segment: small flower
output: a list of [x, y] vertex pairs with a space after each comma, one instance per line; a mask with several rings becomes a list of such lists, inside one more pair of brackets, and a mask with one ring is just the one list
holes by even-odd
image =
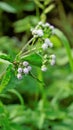
[[50, 27], [50, 24], [49, 23], [45, 23], [45, 27]]
[[32, 35], [36, 35], [37, 31], [36, 29], [32, 29], [31, 32], [32, 30]]
[[38, 25], [42, 25], [43, 23], [41, 20], [38, 24]]
[[18, 68], [17, 72], [18, 70], [18, 73], [22, 73], [22, 68]]
[[46, 53], [44, 56], [44, 59], [47, 59], [48, 57], [48, 55]]
[[50, 62], [50, 63], [52, 66], [55, 65], [55, 60], [53, 58]]
[[50, 57], [50, 58], [55, 59], [56, 59], [56, 55], [52, 54]]
[[27, 67], [29, 64], [27, 61], [24, 61], [23, 64], [23, 66]]
[[43, 30], [42, 29], [38, 29], [36, 32], [36, 34], [40, 37], [41, 37], [45, 34], [43, 34]]
[[48, 48], [48, 46], [45, 42], [42, 46], [43, 51], [44, 50], [47, 50]]
[[24, 68], [23, 71], [24, 74], [28, 74], [29, 72], [28, 68]]
[[45, 40], [45, 43], [49, 44], [50, 42], [50, 41], [47, 37]]
[[18, 72], [17, 77], [18, 79], [22, 79], [22, 75], [19, 73]]
[[45, 42], [49, 47], [53, 47], [53, 45], [47, 37], [45, 40]]
[[54, 26], [51, 25], [50, 28], [52, 30], [54, 30]]
[[47, 71], [47, 68], [44, 64], [41, 68], [41, 69], [43, 72]]
[[32, 67], [30, 66], [27, 67], [28, 71], [31, 71]]

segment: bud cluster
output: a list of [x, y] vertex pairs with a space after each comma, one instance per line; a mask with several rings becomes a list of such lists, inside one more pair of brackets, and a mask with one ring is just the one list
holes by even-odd
[[51, 47], [52, 49], [53, 45], [49, 39], [47, 37], [44, 41], [43, 45], [42, 43], [42, 48], [43, 50], [47, 50], [49, 46], [50, 47]]
[[21, 64], [20, 68], [19, 66], [17, 71], [18, 73], [17, 74], [17, 78], [20, 79], [22, 79], [22, 75], [25, 74], [25, 75], [29, 74], [29, 73], [32, 69], [32, 68], [27, 61], [25, 61]]
[[51, 66], [55, 65], [56, 60], [56, 56], [53, 54], [49, 56], [46, 54], [45, 54], [43, 58], [43, 60], [42, 64], [41, 69], [43, 72], [47, 71], [48, 67], [47, 67], [49, 63]]
[[[54, 65], [56, 60], [56, 56], [54, 54], [52, 55], [48, 54], [48, 48], [52, 48], [53, 47], [53, 43], [50, 41], [50, 37], [54, 34], [54, 26], [53, 26], [48, 23], [39, 22], [37, 26], [35, 28], [30, 31], [32, 31], [32, 35], [36, 38], [41, 39], [40, 47], [42, 50], [41, 51], [42, 59], [43, 59], [42, 63], [41, 70], [45, 72], [46, 70], [47, 72], [48, 65], [49, 63], [52, 67]], [[37, 43], [38, 45], [38, 42]]]
[[[39, 22], [37, 26], [35, 28], [31, 29], [32, 35], [35, 37], [44, 37], [46, 32], [51, 35], [54, 34], [54, 26], [49, 24], [50, 23], [47, 23]], [[48, 31], [49, 32], [46, 31], [47, 29]]]

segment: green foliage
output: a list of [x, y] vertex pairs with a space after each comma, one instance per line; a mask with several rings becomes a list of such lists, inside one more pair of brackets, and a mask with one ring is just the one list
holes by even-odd
[[5, 74], [2, 80], [0, 87], [0, 93], [2, 93], [2, 92], [5, 88], [10, 80], [11, 76], [12, 71], [11, 73], [12, 65], [9, 65], [6, 70]]
[[[15, 32], [18, 33], [30, 30], [31, 28], [32, 27], [37, 24], [38, 20], [39, 19], [35, 16], [28, 16], [24, 18], [15, 22], [14, 24]], [[27, 25], [27, 26], [26, 27], [26, 25]]]
[[[69, 12], [70, 14], [65, 14], [61, 0], [57, 1], [45, 0], [15, 0], [11, 0], [13, 1], [7, 0], [2, 1], [4, 2], [0, 2], [0, 130], [73, 130], [73, 59], [72, 36], [71, 23], [71, 12]], [[29, 41], [29, 40], [31, 36], [30, 29], [35, 27], [34, 26], [39, 22], [37, 21], [41, 20], [45, 22], [45, 20], [49, 21], [57, 26], [62, 27], [61, 30], [63, 30], [67, 36], [68, 37], [65, 36], [63, 32], [56, 28], [54, 33], [56, 34], [52, 36], [51, 36], [49, 31], [44, 30], [45, 34], [43, 38], [46, 38], [48, 35], [52, 43], [53, 41], [54, 47], [52, 51], [50, 48], [48, 53], [55, 53], [56, 57], [56, 65], [53, 67], [48, 65], [48, 69], [47, 72], [41, 72], [40, 68], [42, 64], [42, 60], [43, 60], [41, 56], [38, 52], [38, 47], [39, 49], [43, 41], [40, 41], [40, 39], [33, 40], [32, 45], [30, 41], [27, 46], [26, 44], [28, 40]], [[28, 75], [23, 76], [22, 80], [18, 80], [16, 76], [17, 72], [18, 64], [19, 66], [24, 60], [28, 61], [31, 65], [33, 69], [32, 73]], [[68, 4], [70, 9], [72, 9], [72, 7], [69, 0], [68, 1], [64, 1], [64, 5], [67, 10]], [[59, 9], [55, 8], [57, 3], [58, 8]], [[69, 15], [67, 20], [66, 15]], [[35, 52], [35, 47], [37, 48]], [[58, 12], [59, 16], [57, 14]], [[51, 18], [52, 15], [52, 20]], [[23, 48], [22, 50], [20, 49]]]

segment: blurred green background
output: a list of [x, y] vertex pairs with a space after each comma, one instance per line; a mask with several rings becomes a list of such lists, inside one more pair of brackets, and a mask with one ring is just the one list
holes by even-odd
[[[73, 1], [71, 0], [10, 0], [0, 0], [0, 53], [4, 53], [9, 55], [13, 60], [19, 51], [26, 43], [31, 36], [31, 32], [30, 29], [36, 25], [40, 20], [46, 21], [54, 25], [55, 27], [60, 29], [64, 34], [59, 34], [58, 33], [59, 37], [55, 36], [51, 39], [54, 44], [54, 48], [53, 53], [55, 53], [57, 58], [56, 59], [56, 64], [53, 68], [49, 66], [48, 70], [45, 74], [41, 72], [39, 68], [34, 66], [33, 67], [33, 73], [35, 73], [39, 79], [43, 79], [44, 83], [45, 83], [45, 87], [35, 79], [34, 79], [30, 76], [25, 76], [23, 80], [19, 81], [15, 77], [14, 73], [11, 73], [11, 79], [7, 85], [7, 89], [9, 89], [9, 90], [2, 94], [0, 94], [0, 130], [55, 130], [73, 130], [73, 68], [69, 54], [71, 53], [73, 58]], [[3, 77], [4, 71], [6, 65], [4, 65], [0, 67], [0, 84], [1, 82]], [[66, 39], [67, 37], [68, 41]], [[63, 36], [65, 35], [66, 37]], [[70, 46], [70, 51], [69, 49]]]

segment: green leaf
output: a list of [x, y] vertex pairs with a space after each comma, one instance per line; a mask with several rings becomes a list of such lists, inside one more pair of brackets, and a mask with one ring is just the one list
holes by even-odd
[[6, 60], [10, 61], [10, 56], [4, 53], [0, 53], [0, 58]]
[[44, 9], [43, 3], [42, 5], [41, 2], [38, 1], [40, 0], [34, 0], [34, 1], [39, 8]]
[[48, 13], [51, 12], [51, 9], [52, 11], [55, 7], [55, 5], [53, 4], [49, 6], [44, 10], [45, 15], [46, 14]]
[[56, 36], [54, 34], [53, 37], [52, 35], [50, 39], [51, 41], [54, 45], [54, 47], [59, 48], [61, 48], [62, 44], [61, 40]]
[[0, 2], [0, 9], [1, 9], [7, 12], [12, 13], [16, 13], [16, 9], [12, 7], [12, 6], [7, 3], [3, 2]]
[[58, 38], [59, 36], [59, 38], [63, 44], [67, 52], [67, 54], [68, 56], [71, 69], [73, 72], [73, 60], [71, 52], [71, 48], [70, 47], [69, 42], [65, 36], [59, 29], [55, 29], [55, 34]]
[[46, 118], [52, 120], [58, 119], [62, 119], [66, 118], [66, 113], [64, 111], [56, 110], [55, 111], [52, 107], [50, 108], [46, 111]]
[[38, 118], [38, 124], [37, 124], [39, 129], [42, 129], [43, 127], [43, 126], [45, 119], [45, 113], [42, 112], [40, 116]]
[[36, 25], [38, 21], [38, 18], [35, 16], [28, 16], [24, 18], [15, 22], [14, 25], [15, 32], [19, 33], [22, 32], [29, 30], [28, 31], [30, 30], [32, 26]]
[[35, 3], [34, 5], [33, 1], [29, 1], [23, 5], [23, 9], [26, 11], [33, 11], [35, 8]]
[[20, 59], [29, 61], [30, 64], [40, 67], [42, 64], [42, 59], [38, 54], [32, 53], [32, 54], [24, 56]]
[[8, 61], [0, 58], [0, 78], [1, 78], [3, 74], [4, 74], [6, 70], [9, 65], [10, 64], [12, 64]]
[[6, 89], [7, 91], [7, 88], [6, 87], [9, 82], [11, 77], [11, 73], [12, 65], [9, 65], [3, 78], [0, 86], [0, 93], [4, 92], [2, 91]]
[[44, 5], [48, 5], [51, 1], [52, 0], [45, 0], [44, 3]]

